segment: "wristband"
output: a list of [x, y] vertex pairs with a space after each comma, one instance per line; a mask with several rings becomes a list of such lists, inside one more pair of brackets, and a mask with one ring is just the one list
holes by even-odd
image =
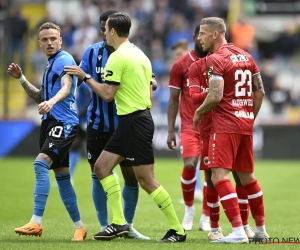
[[21, 83], [19, 84], [22, 84], [27, 81], [26, 77], [22, 74], [22, 76], [17, 80]]

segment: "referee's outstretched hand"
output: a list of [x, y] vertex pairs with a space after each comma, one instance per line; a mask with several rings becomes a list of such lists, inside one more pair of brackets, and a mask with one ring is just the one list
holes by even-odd
[[69, 75], [73, 75], [77, 76], [80, 80], [83, 80], [86, 74], [79, 66], [64, 66], [64, 71]]

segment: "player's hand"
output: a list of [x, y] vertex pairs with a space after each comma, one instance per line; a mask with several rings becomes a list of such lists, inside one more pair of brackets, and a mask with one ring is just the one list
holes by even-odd
[[176, 149], [176, 137], [175, 132], [171, 132], [173, 133], [168, 133], [167, 142], [167, 146], [168, 144], [169, 149], [174, 150]]
[[204, 114], [200, 114], [196, 111], [194, 115], [193, 122], [193, 126], [195, 130], [199, 132], [199, 122], [200, 120], [202, 125], [204, 122]]
[[73, 75], [77, 76], [80, 80], [83, 80], [86, 74], [79, 66], [64, 66], [64, 71], [69, 75]]
[[11, 75], [13, 77], [17, 79], [19, 79], [22, 75], [22, 71], [18, 64], [11, 63], [8, 68], [7, 73]]
[[152, 82], [152, 90], [155, 91], [157, 89], [158, 85], [156, 80], [155, 77], [152, 77], [151, 84]]
[[47, 101], [45, 101], [43, 102], [38, 105], [38, 111], [40, 115], [46, 114], [53, 108], [54, 104], [54, 103], [51, 99]]

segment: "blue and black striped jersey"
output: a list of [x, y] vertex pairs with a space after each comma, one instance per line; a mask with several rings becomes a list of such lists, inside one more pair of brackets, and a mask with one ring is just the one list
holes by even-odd
[[[114, 100], [108, 103], [99, 96], [94, 92], [93, 92], [87, 114], [87, 119], [88, 127], [99, 131], [100, 132], [114, 132], [118, 125], [118, 119], [115, 102]], [[82, 60], [80, 64], [81, 69], [92, 76], [95, 80], [101, 84], [105, 83], [104, 78], [104, 69], [108, 59], [110, 53], [105, 47], [105, 42], [99, 42], [88, 47], [85, 52], [83, 56]]]
[[[69, 66], [76, 65], [74, 58], [70, 54], [63, 50], [59, 50], [56, 54], [48, 58], [48, 64], [45, 70], [43, 78], [44, 100], [46, 101], [54, 97], [61, 88], [61, 78], [66, 74], [64, 70], [64, 66]], [[62, 122], [67, 123], [71, 125], [78, 124], [78, 118], [77, 113], [74, 107], [75, 95], [77, 84], [77, 77], [72, 76], [73, 80], [71, 90], [69, 95], [62, 101], [55, 104], [50, 112], [42, 116], [44, 120], [53, 118]]]

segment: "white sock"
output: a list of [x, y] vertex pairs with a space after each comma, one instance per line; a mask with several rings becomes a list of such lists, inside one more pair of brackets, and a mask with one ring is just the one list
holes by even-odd
[[266, 233], [265, 225], [261, 226], [256, 226], [255, 231], [255, 233]]
[[244, 228], [249, 228], [250, 227], [248, 223], [247, 225], [243, 225]]
[[200, 219], [200, 222], [203, 222], [201, 221], [205, 222], [209, 222], [210, 218], [210, 216], [207, 216], [203, 214], [202, 215]]
[[133, 228], [133, 223], [128, 223], [129, 227], [129, 230], [132, 230]]
[[108, 225], [104, 226], [101, 226], [101, 232], [106, 230], [107, 226]]
[[84, 226], [81, 220], [80, 220], [76, 222], [74, 222], [75, 228], [84, 228]]
[[42, 223], [42, 217], [40, 216], [33, 215], [30, 221], [31, 221], [39, 225], [43, 224]]
[[210, 232], [215, 232], [219, 230], [221, 230], [220, 226], [219, 228], [211, 228]]
[[242, 226], [238, 227], [233, 227], [232, 230], [233, 228], [233, 233], [239, 234], [240, 235], [244, 235], [245, 234], [244, 227]]
[[195, 210], [194, 206], [185, 206], [185, 213], [194, 213], [195, 211]]

